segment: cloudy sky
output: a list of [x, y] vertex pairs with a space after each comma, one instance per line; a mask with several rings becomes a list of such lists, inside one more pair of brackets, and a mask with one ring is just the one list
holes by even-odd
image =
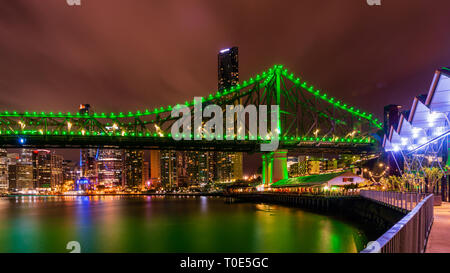
[[369, 7], [364, 0], [226, 0], [83, 0], [80, 7], [67, 6], [66, 0], [0, 0], [0, 110], [39, 111], [76, 111], [79, 103], [90, 103], [96, 111], [132, 111], [183, 102], [197, 95], [207, 95], [217, 88], [217, 51], [228, 46], [239, 46], [241, 79], [245, 79], [275, 64], [282, 64], [317, 87], [349, 104], [373, 113], [380, 118], [384, 104], [398, 103], [409, 107], [414, 96], [427, 92], [435, 69], [450, 64], [450, 36], [447, 29], [450, 24], [450, 0], [383, 0], [380, 7]]

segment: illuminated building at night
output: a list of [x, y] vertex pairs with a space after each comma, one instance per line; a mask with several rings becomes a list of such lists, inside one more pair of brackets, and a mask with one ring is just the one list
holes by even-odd
[[160, 156], [161, 178], [161, 182], [164, 187], [173, 187], [177, 186], [178, 178], [177, 173], [178, 169], [177, 162], [177, 153], [176, 151], [168, 150], [161, 150], [160, 152]]
[[0, 191], [5, 191], [7, 190], [9, 186], [8, 179], [8, 162], [7, 151], [4, 149], [0, 149]]
[[52, 176], [51, 169], [51, 152], [48, 150], [33, 150], [32, 154], [33, 172], [33, 176], [34, 188], [39, 189], [44, 189], [42, 188], [51, 189], [51, 180]]
[[81, 150], [80, 151], [80, 158], [81, 176], [84, 177], [88, 178], [94, 182], [97, 178], [96, 161], [100, 150], [98, 149], [83, 149]]
[[[239, 82], [239, 52], [238, 47], [232, 47], [221, 50], [218, 55], [218, 90], [228, 89], [233, 86], [236, 86]], [[243, 174], [243, 157], [242, 153], [220, 152], [216, 152], [215, 155], [215, 180], [221, 182], [227, 182], [241, 179]]]
[[223, 89], [227, 89], [232, 86], [236, 86], [239, 82], [239, 60], [238, 47], [234, 47], [221, 50], [218, 55], [218, 90], [222, 91]]
[[144, 178], [143, 180], [144, 174], [144, 151], [140, 150], [125, 150], [124, 155], [124, 174], [123, 176], [125, 180], [124, 183], [127, 187], [134, 188], [141, 188], [143, 184]]
[[144, 161], [143, 163], [142, 180], [142, 185], [145, 186], [146, 186], [146, 183], [148, 183], [150, 179], [150, 168], [149, 163], [148, 161]]
[[216, 165], [215, 160], [215, 153], [211, 152], [199, 152], [194, 151], [185, 153], [186, 157], [185, 156], [186, 168], [186, 174], [187, 178], [190, 183], [213, 183], [215, 176], [215, 169]]
[[97, 184], [108, 187], [119, 187], [123, 186], [123, 166], [124, 168], [123, 159], [123, 151], [118, 149], [103, 149], [98, 151], [98, 155], [95, 164], [96, 166]]
[[55, 188], [62, 185], [64, 180], [63, 171], [63, 157], [53, 152], [52, 154], [51, 152], [51, 188]]
[[20, 153], [19, 159], [17, 163], [17, 189], [21, 190], [28, 189], [32, 189], [34, 188], [33, 177], [33, 167], [32, 154], [32, 150], [28, 149], [22, 149]]
[[19, 158], [19, 154], [15, 153], [8, 153], [7, 158], [8, 156], [8, 183], [9, 189], [14, 191], [17, 190], [17, 165]]
[[63, 182], [72, 181], [76, 181], [77, 177], [77, 163], [70, 160], [63, 160], [62, 164], [63, 174]]
[[158, 150], [151, 150], [150, 153], [150, 162], [149, 166], [150, 170], [149, 179], [153, 183], [160, 183], [161, 181], [161, 152]]

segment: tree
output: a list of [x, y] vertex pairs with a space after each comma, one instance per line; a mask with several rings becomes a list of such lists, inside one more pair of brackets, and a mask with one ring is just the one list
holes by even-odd
[[435, 188], [438, 183], [442, 178], [444, 174], [439, 168], [434, 167], [432, 168], [427, 168], [423, 171], [425, 171], [425, 177], [427, 178], [428, 182], [428, 191], [432, 193], [434, 192]]
[[380, 179], [380, 182], [384, 189], [392, 191], [405, 191], [406, 189], [406, 183], [404, 179], [396, 176], [390, 176], [386, 178], [384, 178], [384, 177]]
[[422, 188], [422, 187], [424, 184], [424, 179], [422, 175], [420, 173], [416, 172], [417, 173], [404, 173], [402, 176], [403, 181], [404, 179], [404, 183], [409, 184], [410, 187], [409, 188], [410, 191], [417, 191]]

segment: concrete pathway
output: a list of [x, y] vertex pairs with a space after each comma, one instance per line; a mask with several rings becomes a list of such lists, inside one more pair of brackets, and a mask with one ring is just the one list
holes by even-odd
[[444, 201], [441, 206], [434, 207], [434, 221], [428, 241], [426, 251], [426, 253], [450, 253], [450, 203]]

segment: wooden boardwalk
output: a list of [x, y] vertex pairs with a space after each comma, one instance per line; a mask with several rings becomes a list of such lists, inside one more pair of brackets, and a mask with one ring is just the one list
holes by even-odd
[[426, 253], [450, 253], [450, 203], [443, 202], [441, 206], [434, 207], [434, 221], [428, 241], [427, 247], [426, 249]]

